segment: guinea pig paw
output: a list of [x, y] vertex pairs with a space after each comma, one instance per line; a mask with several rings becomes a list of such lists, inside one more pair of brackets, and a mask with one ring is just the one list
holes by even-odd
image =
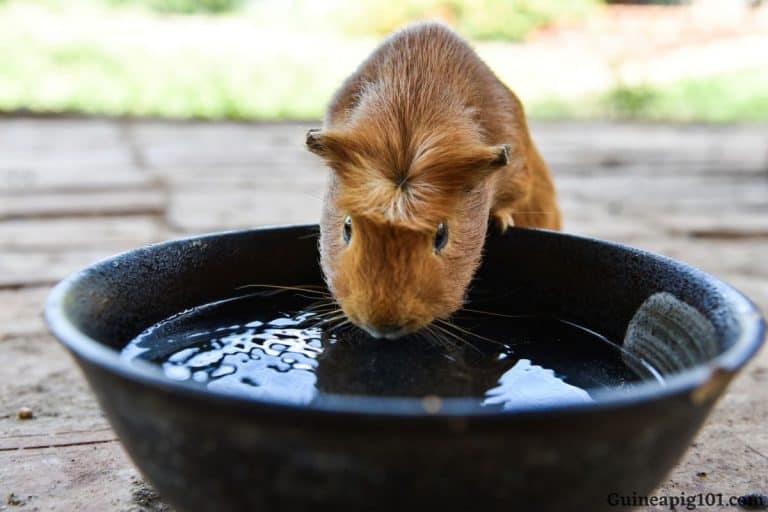
[[505, 232], [509, 227], [513, 227], [515, 224], [513, 215], [510, 210], [499, 211], [493, 212], [493, 216], [496, 224], [498, 228], [501, 233]]

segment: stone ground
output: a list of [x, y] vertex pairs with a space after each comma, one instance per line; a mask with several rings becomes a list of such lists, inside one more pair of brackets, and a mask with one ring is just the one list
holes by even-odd
[[[311, 222], [318, 218], [325, 171], [302, 147], [303, 132], [315, 123], [281, 124], [189, 123], [150, 121], [0, 118], [0, 445], [0, 510], [156, 511], [168, 510], [134, 470], [68, 354], [49, 336], [41, 319], [41, 306], [50, 286], [69, 273], [98, 258], [139, 245], [194, 233], [265, 224]], [[687, 261], [721, 277], [743, 290], [766, 312], [768, 300], [768, 125], [700, 126], [593, 123], [534, 123], [533, 134], [554, 172], [559, 187], [567, 230], [629, 243]], [[738, 378], [658, 494], [724, 493], [737, 495], [768, 491], [768, 350], [763, 350]], [[21, 421], [15, 416], [20, 407], [31, 407], [35, 419]]]

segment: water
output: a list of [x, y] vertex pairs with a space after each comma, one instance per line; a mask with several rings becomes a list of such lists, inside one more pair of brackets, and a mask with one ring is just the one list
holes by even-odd
[[494, 317], [476, 314], [462, 321], [461, 326], [495, 342], [459, 334], [468, 342], [457, 348], [445, 348], [417, 336], [395, 340], [374, 340], [355, 328], [331, 332], [324, 331], [318, 316], [301, 308], [305, 306], [297, 297], [255, 297], [251, 296], [210, 304], [186, 311], [152, 326], [124, 348], [122, 357], [129, 360], [140, 359], [160, 365], [168, 379], [193, 382], [213, 390], [305, 405], [327, 394], [427, 398], [431, 400], [455, 397], [475, 398], [482, 406], [502, 409], [533, 405], [588, 402], [597, 399], [601, 391], [630, 385], [638, 381], [658, 379], [653, 369], [646, 365], [632, 365], [646, 369], [637, 374], [623, 362], [621, 349], [596, 333], [570, 323], [550, 318], [525, 316], [517, 318]]

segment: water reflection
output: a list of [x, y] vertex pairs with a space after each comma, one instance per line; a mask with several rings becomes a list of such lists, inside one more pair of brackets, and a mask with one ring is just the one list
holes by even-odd
[[497, 344], [474, 344], [449, 352], [418, 338], [380, 341], [369, 338], [360, 331], [351, 331], [339, 338], [317, 326], [319, 317], [296, 306], [252, 297], [220, 302], [189, 310], [157, 324], [140, 335], [125, 348], [122, 355], [127, 359], [142, 359], [158, 364], [168, 379], [197, 383], [210, 389], [238, 395], [303, 405], [311, 402], [323, 394], [404, 397], [472, 397], [482, 406], [502, 409], [591, 401], [593, 390], [624, 386], [645, 377], [633, 372], [622, 360], [620, 350], [595, 333], [566, 322], [541, 318], [483, 320], [477, 328], [486, 336], [504, 342]]
[[578, 403], [591, 402], [592, 399], [587, 391], [567, 383], [556, 376], [554, 371], [531, 363], [529, 359], [520, 359], [513, 367], [508, 370], [499, 378], [498, 386], [488, 390], [482, 403], [483, 406], [499, 405], [504, 409], [512, 409], [524, 406], [543, 406], [568, 403]]

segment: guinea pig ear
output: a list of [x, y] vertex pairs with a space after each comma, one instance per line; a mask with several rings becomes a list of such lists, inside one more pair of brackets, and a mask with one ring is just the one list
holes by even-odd
[[510, 144], [503, 144], [491, 147], [492, 155], [491, 159], [487, 162], [489, 169], [497, 169], [508, 165], [510, 158]]
[[325, 142], [323, 134], [320, 129], [311, 129], [307, 131], [305, 143], [308, 149], [312, 152], [320, 156], [325, 156], [328, 152], [328, 148]]
[[325, 159], [330, 164], [348, 162], [355, 156], [350, 142], [343, 133], [336, 131], [328, 130], [312, 129], [307, 132], [306, 139], [306, 145], [309, 150]]

